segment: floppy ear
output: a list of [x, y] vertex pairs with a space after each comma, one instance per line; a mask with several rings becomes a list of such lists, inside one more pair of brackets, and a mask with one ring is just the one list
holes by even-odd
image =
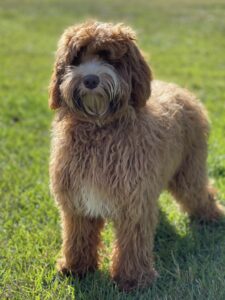
[[51, 77], [50, 83], [49, 86], [49, 107], [54, 110], [60, 107], [61, 105], [61, 99], [59, 85], [60, 84], [59, 75], [57, 69], [57, 65], [55, 64], [52, 76]]
[[134, 107], [141, 107], [145, 106], [146, 102], [150, 96], [151, 92], [151, 86], [150, 86], [152, 78], [152, 73], [149, 67], [144, 58], [135, 44], [131, 44], [130, 47], [128, 64], [130, 64], [131, 72], [131, 82], [132, 86], [131, 97], [131, 103], [132, 103]]
[[65, 67], [71, 60], [73, 53], [70, 49], [70, 45], [69, 44], [70, 40], [70, 36], [66, 33], [68, 32], [70, 28], [64, 32], [58, 43], [58, 48], [56, 54], [56, 58], [49, 86], [49, 107], [54, 110], [62, 106], [62, 101], [59, 87], [61, 83], [62, 77], [65, 71]]

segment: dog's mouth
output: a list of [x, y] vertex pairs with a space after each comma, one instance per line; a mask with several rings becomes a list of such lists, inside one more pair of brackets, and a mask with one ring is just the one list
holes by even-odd
[[90, 107], [81, 100], [81, 98], [77, 98], [79, 99], [76, 99], [75, 104], [77, 108], [88, 116], [100, 118], [105, 116], [109, 111], [109, 106], [107, 107], [103, 110], [99, 111], [94, 107]]
[[85, 114], [90, 117], [100, 118], [104, 117], [111, 111], [115, 110], [113, 100], [110, 101], [108, 97], [104, 97], [103, 95], [95, 93], [88, 93], [81, 95], [76, 90], [73, 95], [73, 101], [74, 105], [77, 109]]

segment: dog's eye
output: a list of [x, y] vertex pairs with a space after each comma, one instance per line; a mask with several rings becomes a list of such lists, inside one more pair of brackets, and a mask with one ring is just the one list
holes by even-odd
[[71, 65], [76, 66], [78, 66], [80, 64], [81, 60], [79, 56], [75, 56], [77, 57], [74, 57], [71, 63]]
[[119, 60], [113, 60], [112, 62], [111, 60], [111, 64], [112, 64], [114, 68], [120, 68], [121, 66], [121, 61]]
[[103, 58], [106, 59], [108, 59], [110, 56], [110, 51], [108, 50], [100, 50], [97, 52], [97, 56], [98, 55]]

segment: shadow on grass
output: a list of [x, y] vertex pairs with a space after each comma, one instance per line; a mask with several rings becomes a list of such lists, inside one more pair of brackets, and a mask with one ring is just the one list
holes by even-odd
[[[201, 225], [196, 222], [190, 222], [187, 218], [184, 222], [184, 233], [178, 233], [175, 226], [170, 223], [164, 213], [160, 211], [160, 223], [157, 230], [155, 241], [155, 252], [156, 268], [160, 275], [157, 281], [148, 289], [127, 294], [120, 292], [110, 279], [108, 271], [99, 271], [87, 275], [84, 279], [80, 280], [71, 277], [68, 282], [70, 286], [74, 289], [75, 299], [97, 299], [101, 300], [120, 299], [170, 299], [169, 294], [171, 291], [171, 296], [177, 295], [183, 295], [183, 299], [190, 299], [190, 289], [194, 296], [196, 287], [196, 293], [201, 292], [201, 300], [208, 294], [204, 287], [204, 282], [207, 286], [211, 279], [212, 273], [205, 270], [212, 270], [218, 267], [221, 263], [221, 255], [225, 245], [224, 231], [225, 223], [225, 219], [217, 224], [203, 224]], [[195, 286], [195, 282], [202, 279], [202, 275], [204, 277], [203, 290], [199, 292], [199, 286]], [[58, 276], [58, 280], [64, 281], [64, 278]], [[206, 294], [204, 296], [204, 289]]]

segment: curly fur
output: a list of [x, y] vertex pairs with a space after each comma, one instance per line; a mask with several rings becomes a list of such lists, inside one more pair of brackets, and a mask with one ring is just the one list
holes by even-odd
[[[110, 218], [115, 225], [116, 235], [111, 274], [121, 289], [128, 290], [137, 287], [143, 287], [151, 283], [157, 274], [154, 268], [153, 253], [153, 243], [158, 214], [157, 200], [164, 189], [168, 189], [173, 195], [183, 209], [191, 216], [197, 217], [202, 220], [217, 220], [222, 214], [222, 208], [216, 203], [214, 195], [208, 183], [206, 166], [207, 148], [207, 140], [209, 129], [206, 112], [201, 103], [189, 92], [175, 85], [152, 80], [151, 72], [135, 42], [135, 36], [131, 29], [120, 24], [116, 25], [92, 22], [73, 26], [65, 31], [59, 42], [55, 65], [50, 86], [50, 108], [56, 109], [56, 117], [53, 123], [50, 169], [51, 190], [61, 212], [63, 235], [62, 259], [58, 262], [59, 270], [84, 275], [87, 271], [97, 269], [99, 260], [97, 251], [100, 244], [100, 234], [105, 219]], [[88, 115], [77, 106], [73, 106], [72, 96], [66, 97], [69, 87], [65, 84], [66, 72], [76, 59], [87, 60], [99, 59], [100, 51], [107, 55], [107, 64], [111, 65], [122, 86], [123, 93], [113, 100], [118, 104], [102, 117]]]

